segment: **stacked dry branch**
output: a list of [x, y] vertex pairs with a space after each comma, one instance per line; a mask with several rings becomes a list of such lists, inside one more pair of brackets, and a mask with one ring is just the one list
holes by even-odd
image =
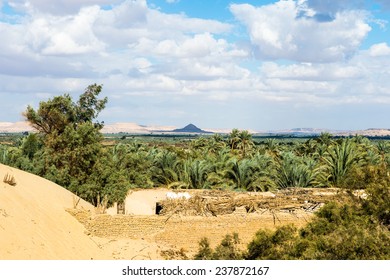
[[233, 214], [236, 210], [244, 208], [247, 213], [262, 212], [266, 210], [289, 212], [290, 213], [300, 210], [311, 212], [316, 210], [328, 201], [336, 199], [337, 190], [326, 189], [326, 191], [320, 191], [317, 189], [289, 189], [281, 191], [274, 195], [268, 196], [264, 196], [260, 193], [242, 193], [209, 191], [195, 194], [189, 199], [167, 199], [161, 202], [162, 210], [159, 214], [170, 216], [177, 214], [187, 216], [216, 216], [229, 214]]

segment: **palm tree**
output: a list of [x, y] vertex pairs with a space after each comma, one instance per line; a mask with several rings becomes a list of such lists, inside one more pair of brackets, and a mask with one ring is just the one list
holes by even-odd
[[168, 186], [173, 183], [180, 182], [181, 176], [180, 172], [182, 169], [182, 164], [175, 153], [165, 150], [163, 150], [157, 154], [153, 161], [153, 164], [151, 168], [152, 179], [157, 185], [161, 185]]
[[382, 141], [378, 141], [376, 145], [377, 149], [381, 156], [383, 156], [385, 154], [390, 152], [390, 147], [388, 143], [388, 142], [381, 140]]
[[254, 147], [254, 144], [252, 140], [252, 135], [246, 130], [244, 130], [240, 132], [238, 136], [239, 140], [237, 147], [241, 150], [243, 157], [245, 157], [247, 153], [250, 149]]
[[115, 145], [111, 150], [112, 159], [115, 165], [119, 168], [124, 165], [123, 164], [124, 160], [129, 151], [128, 146], [128, 145], [122, 143], [118, 143], [120, 144]]
[[269, 170], [269, 166], [272, 160], [266, 156], [260, 156], [255, 159], [250, 159], [246, 158], [242, 160], [237, 160], [236, 158], [232, 158], [229, 162], [227, 168], [225, 172], [225, 178], [229, 179], [233, 185], [233, 189], [249, 191], [266, 191], [272, 188], [273, 185]]
[[378, 152], [381, 158], [382, 163], [386, 169], [387, 166], [386, 155], [387, 154], [389, 154], [390, 150], [390, 145], [389, 147], [388, 142], [381, 140], [383, 141], [379, 141], [376, 146]]
[[191, 141], [191, 148], [194, 149], [203, 149], [207, 147], [208, 146], [208, 142], [206, 138], [204, 137], [199, 137]]
[[317, 167], [316, 162], [312, 159], [304, 157], [299, 157], [295, 155], [291, 152], [287, 152], [282, 154], [282, 155], [277, 168], [276, 179], [276, 183], [279, 188], [298, 187], [314, 187], [319, 185], [318, 181], [318, 177], [320, 176], [321, 169]]
[[210, 139], [208, 143], [208, 147], [207, 152], [208, 154], [212, 153], [214, 154], [221, 150], [222, 150], [226, 147], [226, 143], [225, 142], [220, 134], [214, 134]]
[[375, 165], [377, 166], [383, 162], [382, 159], [381, 155], [374, 149], [372, 148], [368, 148], [368, 149], [364, 151], [364, 158], [365, 164], [370, 165]]
[[275, 138], [267, 138], [265, 141], [265, 150], [270, 154], [275, 157], [277, 156], [279, 151], [279, 147], [278, 143]]
[[255, 168], [252, 163], [250, 159], [244, 159], [240, 161], [234, 158], [229, 162], [228, 168], [225, 172], [225, 177], [231, 180], [233, 184], [233, 189], [241, 190], [245, 190], [250, 189], [256, 178], [253, 176], [255, 172]]
[[324, 159], [329, 176], [328, 179], [333, 186], [339, 186], [350, 170], [355, 166], [361, 164], [362, 154], [360, 154], [355, 143], [349, 139], [343, 139], [341, 143], [334, 144], [329, 147], [327, 154], [323, 159]]
[[264, 191], [268, 191], [276, 188], [275, 180], [276, 176], [276, 166], [274, 158], [267, 153], [263, 154], [257, 153], [252, 159], [253, 163], [256, 168], [256, 174], [257, 178], [256, 182], [256, 186], [257, 187], [253, 188], [254, 184], [252, 186], [251, 191], [257, 191], [259, 190]]
[[238, 129], [234, 128], [231, 132], [228, 137], [229, 147], [230, 145], [231, 150], [236, 150], [238, 148], [238, 144], [240, 141], [240, 136], [239, 138], [240, 131]]
[[183, 177], [185, 177], [181, 180], [185, 182], [188, 184], [189, 188], [196, 189], [200, 189], [209, 188], [210, 184], [207, 180], [208, 174], [211, 172], [212, 168], [209, 161], [205, 160], [202, 160], [196, 159], [194, 160], [189, 160], [185, 162], [184, 167]]
[[322, 132], [318, 138], [316, 138], [316, 141], [319, 143], [323, 144], [327, 146], [329, 146], [334, 143], [333, 136], [333, 135], [327, 132]]
[[233, 158], [230, 152], [230, 149], [226, 147], [222, 149], [215, 154], [211, 154], [206, 158], [210, 163], [211, 170], [208, 176], [208, 181], [210, 188], [217, 189], [223, 189], [227, 184], [228, 186], [229, 180], [225, 176], [225, 174], [231, 159]]

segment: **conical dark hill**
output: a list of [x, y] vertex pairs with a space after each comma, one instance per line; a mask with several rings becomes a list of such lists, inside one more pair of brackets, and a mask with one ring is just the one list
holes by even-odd
[[187, 133], [213, 133], [211, 132], [205, 131], [199, 128], [193, 124], [188, 124], [188, 125], [182, 128], [173, 130], [172, 132]]

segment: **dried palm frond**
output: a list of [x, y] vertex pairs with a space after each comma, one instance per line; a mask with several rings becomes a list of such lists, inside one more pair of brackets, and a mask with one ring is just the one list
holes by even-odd
[[8, 173], [4, 176], [3, 181], [3, 182], [8, 184], [12, 186], [15, 186], [16, 185], [16, 181], [13, 175], [9, 175]]

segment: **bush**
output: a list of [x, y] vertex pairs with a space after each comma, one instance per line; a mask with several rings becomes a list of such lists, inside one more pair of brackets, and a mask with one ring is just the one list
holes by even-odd
[[195, 260], [212, 260], [213, 251], [211, 247], [210, 246], [209, 240], [206, 238], [202, 238], [200, 242], [199, 243], [199, 250], [197, 254], [194, 257]]
[[[305, 227], [299, 231], [295, 228], [291, 226], [286, 226], [278, 228], [274, 233], [263, 231], [259, 231], [253, 240], [249, 243], [247, 252], [245, 256], [246, 259], [307, 259], [326, 260], [331, 259], [335, 260], [358, 259], [368, 260], [375, 259], [390, 259], [390, 235], [388, 229], [382, 226], [378, 219], [381, 215], [377, 217], [370, 214], [371, 212], [364, 210], [366, 203], [361, 204], [351, 201], [347, 204], [332, 202], [327, 204], [317, 213], [315, 218]], [[384, 209], [380, 208], [376, 213], [383, 213]]]
[[245, 255], [245, 259], [288, 259], [293, 258], [289, 255], [293, 248], [293, 243], [297, 235], [297, 228], [291, 225], [279, 227], [275, 232], [261, 230], [256, 233], [255, 237], [248, 245], [248, 249]]
[[199, 251], [194, 257], [195, 260], [239, 260], [243, 258], [242, 252], [239, 250], [238, 246], [240, 243], [237, 232], [231, 235], [227, 234], [218, 246], [213, 250], [210, 246], [209, 240], [207, 238], [203, 238], [199, 243]]

